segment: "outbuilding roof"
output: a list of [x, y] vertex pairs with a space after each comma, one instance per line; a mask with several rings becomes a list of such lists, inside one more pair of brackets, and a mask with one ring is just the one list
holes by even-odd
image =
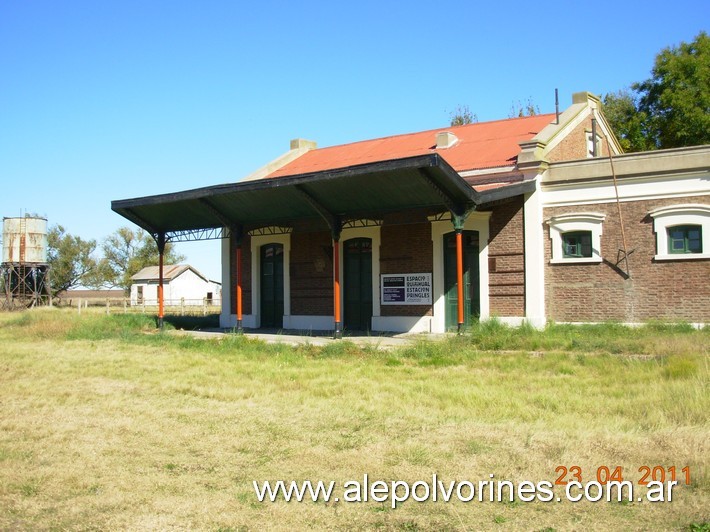
[[[187, 264], [180, 264], [176, 265], [165, 265], [164, 267], [163, 278], [166, 282], [176, 278], [185, 272], [191, 270], [198, 276], [207, 282], [209, 282], [209, 280], [195, 268]], [[149, 266], [142, 269], [131, 277], [132, 280], [137, 281], [159, 281], [159, 266]]]

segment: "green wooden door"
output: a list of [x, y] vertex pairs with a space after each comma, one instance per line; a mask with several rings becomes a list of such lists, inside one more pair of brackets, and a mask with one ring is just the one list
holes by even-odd
[[344, 311], [343, 321], [345, 329], [366, 331], [371, 329], [372, 307], [372, 241], [368, 238], [357, 238], [348, 240], [343, 243], [344, 253], [344, 285], [343, 289], [344, 297], [343, 307]]
[[284, 302], [283, 269], [283, 246], [280, 244], [268, 244], [261, 247], [261, 269], [260, 276], [261, 282], [260, 286], [261, 290], [261, 327], [276, 328], [281, 328], [283, 324]]
[[[478, 257], [479, 251], [479, 239], [477, 231], [463, 231], [462, 237], [463, 243], [463, 283], [464, 305], [464, 324], [470, 323], [472, 317], [476, 317], [480, 314], [479, 263]], [[456, 253], [456, 240], [455, 231], [444, 235], [444, 281], [446, 308], [446, 329], [456, 328], [458, 323], [458, 307]]]

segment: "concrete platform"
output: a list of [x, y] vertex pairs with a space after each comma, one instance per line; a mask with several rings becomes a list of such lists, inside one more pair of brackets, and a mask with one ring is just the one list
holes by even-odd
[[[330, 331], [305, 331], [262, 329], [246, 330], [242, 333], [247, 337], [270, 343], [278, 343], [290, 345], [302, 345], [307, 344], [321, 346], [325, 346], [335, 342], [348, 341], [360, 346], [368, 346], [380, 349], [390, 349], [408, 346], [420, 341], [434, 341], [447, 337], [443, 334], [437, 334], [383, 333], [376, 332], [368, 334], [364, 332], [349, 332], [344, 335], [342, 340], [335, 340]], [[203, 339], [220, 339], [236, 333], [231, 329], [206, 329], [197, 331], [179, 330], [168, 331], [169, 334], [186, 335]]]

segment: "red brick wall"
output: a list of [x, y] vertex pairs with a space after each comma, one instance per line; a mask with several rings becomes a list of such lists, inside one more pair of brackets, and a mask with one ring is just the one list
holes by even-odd
[[[433, 249], [431, 233], [431, 224], [423, 217], [424, 221], [402, 225], [388, 225], [387, 218], [381, 229], [380, 268], [382, 274], [411, 273], [433, 273]], [[431, 316], [433, 312], [433, 305], [381, 305], [381, 316]]]
[[[524, 279], [524, 260], [523, 197], [493, 207], [490, 223], [489, 258], [490, 272], [490, 309], [492, 315], [507, 316], [523, 316], [525, 304]], [[306, 232], [295, 230], [291, 235], [291, 262], [290, 266], [291, 315], [333, 315], [332, 275], [332, 246], [330, 233], [326, 231]], [[380, 270], [382, 274], [418, 272], [433, 273], [433, 246], [431, 238], [431, 225], [426, 218], [427, 212], [414, 212], [386, 215], [381, 229]], [[245, 236], [243, 244], [243, 314], [251, 314], [251, 266], [250, 237]], [[381, 305], [381, 316], [432, 316], [433, 308], [429, 305], [415, 306], [403, 305], [395, 306]], [[232, 294], [236, 283], [235, 244], [232, 238], [230, 244], [231, 262], [230, 277]], [[236, 303], [232, 295], [231, 310], [236, 314]]]
[[491, 316], [524, 317], [525, 307], [524, 242], [523, 207], [523, 197], [519, 196], [494, 208], [490, 220], [489, 253], [489, 288], [490, 312]]
[[291, 236], [291, 263], [290, 267], [291, 301], [291, 315], [333, 315], [333, 267], [331, 234], [327, 231], [317, 232], [294, 232]]
[[[549, 162], [553, 162], [583, 159], [587, 158], [587, 149], [586, 138], [587, 132], [591, 132], [592, 127], [591, 116], [589, 116], [569, 133], [558, 145], [547, 154], [546, 158]], [[606, 142], [602, 134], [601, 128], [597, 127], [597, 133], [603, 140], [598, 144], [599, 156], [608, 156], [608, 151]]]
[[710, 316], [710, 260], [655, 261], [655, 234], [653, 230], [653, 221], [648, 212], [660, 206], [688, 203], [707, 203], [707, 197], [690, 197], [674, 199], [637, 201], [621, 203], [628, 249], [633, 251], [629, 257], [630, 279], [626, 280], [616, 265], [618, 249], [623, 246], [616, 203], [551, 208], [544, 211], [544, 219], [564, 213], [581, 212], [596, 212], [607, 215], [602, 228], [601, 242], [602, 264], [548, 264], [552, 253], [548, 227], [545, 223], [545, 251], [546, 305], [548, 318], [560, 321], [597, 321], [614, 320], [637, 322], [652, 319], [684, 320], [694, 322], [709, 322]]

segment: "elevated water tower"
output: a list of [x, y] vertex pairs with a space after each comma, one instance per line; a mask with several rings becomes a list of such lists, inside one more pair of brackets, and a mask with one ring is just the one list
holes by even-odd
[[47, 256], [48, 241], [47, 236], [47, 222], [45, 218], [27, 216], [23, 217], [3, 217], [2, 260], [0, 270], [4, 296], [3, 300], [0, 304], [8, 308], [39, 306], [45, 302], [51, 302], [49, 271]]

